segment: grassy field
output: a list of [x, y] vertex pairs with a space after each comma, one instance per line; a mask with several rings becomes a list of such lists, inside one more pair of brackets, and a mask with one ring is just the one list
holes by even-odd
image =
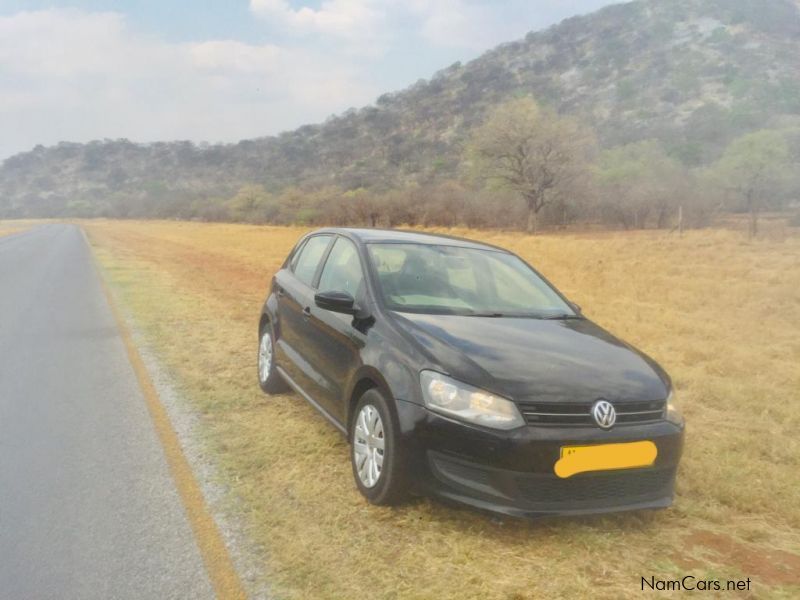
[[4, 221], [0, 220], [0, 237], [14, 233], [15, 233], [29, 229], [26, 225], [12, 221]]
[[270, 278], [304, 229], [168, 222], [88, 222], [83, 224], [112, 288], [202, 419], [207, 454], [242, 509], [249, 535], [265, 550], [263, 572], [277, 598], [527, 598], [626, 597], [641, 594], [641, 577], [751, 578], [754, 586], [746, 597], [797, 598], [800, 588], [800, 236], [748, 242], [740, 233], [720, 230], [689, 232], [681, 238], [661, 232], [577, 234], [530, 237], [521, 234], [459, 230], [450, 232], [509, 247], [534, 264], [593, 319], [656, 358], [672, 375], [689, 429], [675, 508], [657, 513], [528, 523], [495, 518], [421, 498], [397, 509], [371, 507], [360, 497], [352, 483], [346, 441], [296, 395], [266, 398], [257, 387], [255, 366], [257, 318]]

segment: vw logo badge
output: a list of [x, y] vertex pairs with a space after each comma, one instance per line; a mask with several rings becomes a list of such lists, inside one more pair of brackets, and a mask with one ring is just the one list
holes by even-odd
[[596, 422], [601, 428], [610, 429], [615, 424], [616, 418], [616, 412], [612, 404], [605, 400], [599, 400], [593, 405], [592, 414]]

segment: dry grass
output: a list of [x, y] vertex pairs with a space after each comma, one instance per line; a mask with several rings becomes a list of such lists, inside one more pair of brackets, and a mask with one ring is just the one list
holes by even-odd
[[0, 237], [23, 231], [29, 228], [29, 227], [23, 224], [13, 221], [4, 221], [0, 220]]
[[111, 284], [203, 418], [208, 454], [243, 509], [252, 539], [267, 549], [263, 573], [280, 598], [526, 598], [623, 597], [641, 594], [641, 576], [752, 577], [755, 597], [798, 597], [800, 587], [800, 238], [748, 242], [737, 232], [716, 230], [688, 233], [682, 238], [653, 232], [529, 237], [520, 234], [472, 231], [451, 232], [508, 247], [532, 262], [596, 321], [653, 356], [672, 374], [689, 425], [675, 508], [659, 513], [525, 523], [498, 519], [422, 499], [395, 510], [369, 506], [359, 496], [351, 479], [346, 442], [302, 400], [292, 394], [268, 399], [257, 390], [255, 366], [257, 316], [271, 276], [304, 229], [156, 222], [92, 222], [84, 224]]

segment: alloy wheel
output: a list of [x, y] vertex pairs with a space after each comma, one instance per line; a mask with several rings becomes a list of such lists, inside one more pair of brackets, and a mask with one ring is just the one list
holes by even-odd
[[259, 347], [258, 364], [259, 362], [259, 376], [262, 383], [266, 382], [269, 376], [272, 363], [272, 359], [273, 349], [271, 337], [269, 331], [265, 331], [262, 335]]
[[385, 447], [384, 426], [378, 411], [372, 404], [366, 404], [362, 408], [356, 419], [353, 443], [353, 449], [357, 473], [360, 481], [366, 488], [373, 488], [377, 483], [381, 474], [383, 464]]

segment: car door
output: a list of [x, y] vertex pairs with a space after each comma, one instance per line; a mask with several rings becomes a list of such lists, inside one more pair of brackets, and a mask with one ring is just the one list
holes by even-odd
[[[325, 383], [320, 390], [320, 401], [332, 415], [343, 424], [346, 418], [346, 403], [345, 392], [352, 373], [361, 364], [360, 351], [365, 346], [366, 334], [355, 327], [353, 315], [338, 313], [312, 306], [310, 322], [313, 337], [317, 340], [317, 368]], [[338, 236], [326, 258], [316, 288], [321, 292], [346, 292], [356, 299], [362, 298], [364, 294], [365, 278], [358, 251], [354, 243], [345, 237]]]
[[315, 343], [309, 322], [311, 305], [313, 305], [315, 291], [313, 285], [322, 262], [334, 237], [332, 234], [322, 234], [309, 237], [293, 258], [288, 267], [276, 276], [275, 291], [278, 298], [278, 331], [276, 335], [276, 349], [277, 362], [296, 385], [300, 386], [306, 393], [312, 396], [318, 395], [320, 377], [314, 366]]

